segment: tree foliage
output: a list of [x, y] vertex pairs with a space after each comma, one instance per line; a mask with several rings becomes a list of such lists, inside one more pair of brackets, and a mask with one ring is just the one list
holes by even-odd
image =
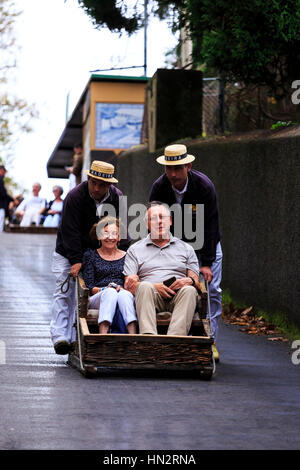
[[38, 115], [33, 105], [32, 107], [23, 99], [15, 96], [13, 83], [17, 65], [16, 63], [17, 47], [14, 35], [14, 28], [15, 22], [19, 15], [12, 0], [0, 0], [0, 144], [2, 163], [5, 158], [6, 164], [13, 156], [13, 152], [14, 146], [22, 132], [27, 132], [31, 131], [30, 120]]
[[143, 17], [138, 8], [137, 3], [130, 9], [129, 3], [122, 0], [106, 0], [102, 1], [90, 0], [79, 0], [79, 4], [92, 20], [93, 24], [97, 27], [107, 26], [112, 32], [120, 32], [124, 29], [129, 35], [143, 26]]
[[[144, 0], [78, 0], [79, 4], [91, 19], [93, 23], [97, 28], [106, 27], [113, 32], [120, 32], [124, 31], [129, 34], [134, 33], [144, 25]], [[185, 0], [148, 0], [148, 6], [152, 14], [162, 19], [167, 18], [172, 19], [172, 25], [174, 29], [178, 28], [178, 22], [185, 5]]]
[[[180, 29], [184, 24], [188, 26], [193, 44], [193, 58], [195, 66], [203, 64], [222, 73], [228, 82], [240, 81], [246, 84], [264, 85], [270, 88], [277, 98], [284, 96], [290, 89], [291, 81], [300, 77], [300, 0], [224, 0], [151, 0], [151, 12], [162, 19], [168, 18], [171, 22], [173, 30]], [[143, 0], [137, 1], [133, 4], [128, 0], [78, 0], [80, 4], [93, 20], [94, 24], [100, 27], [105, 25], [112, 31], [125, 31], [130, 34], [143, 26]]]
[[268, 86], [278, 99], [283, 96], [290, 90], [292, 80], [299, 77], [300, 69], [300, 0], [254, 0], [250, 2], [242, 0], [229, 2], [225, 0], [186, 0], [187, 6], [187, 18], [190, 22], [190, 32], [194, 44], [193, 51], [193, 57], [196, 63], [203, 63], [222, 71], [228, 81], [241, 81], [248, 85], [252, 84]]

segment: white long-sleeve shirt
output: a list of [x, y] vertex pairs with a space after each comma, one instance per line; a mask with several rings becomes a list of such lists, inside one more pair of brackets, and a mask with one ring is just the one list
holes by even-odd
[[33, 196], [33, 195], [24, 199], [18, 207], [17, 211], [23, 211], [25, 212], [29, 210], [31, 212], [35, 211], [38, 212], [46, 206], [46, 201], [45, 199], [38, 196]]

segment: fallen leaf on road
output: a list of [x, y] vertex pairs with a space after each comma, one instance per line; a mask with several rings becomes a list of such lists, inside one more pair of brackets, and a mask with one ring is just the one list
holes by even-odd
[[281, 337], [272, 337], [267, 339], [270, 341], [277, 341], [288, 342], [288, 339]]
[[246, 308], [236, 308], [232, 302], [223, 306], [222, 317], [224, 321], [230, 324], [240, 326], [239, 330], [248, 334], [257, 335], [273, 335], [277, 334], [278, 336], [274, 338], [267, 338], [271, 341], [279, 341], [288, 342], [288, 340], [283, 337], [278, 335], [281, 332], [272, 324], [268, 323], [264, 320], [262, 316], [256, 317], [253, 311], [253, 306]]
[[252, 311], [253, 307], [252, 306], [246, 309], [241, 312], [241, 315], [246, 315]]

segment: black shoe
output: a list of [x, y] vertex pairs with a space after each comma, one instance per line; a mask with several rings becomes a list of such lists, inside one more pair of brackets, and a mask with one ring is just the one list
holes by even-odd
[[57, 341], [54, 345], [54, 347], [56, 354], [61, 355], [65, 355], [69, 353], [71, 348], [71, 346], [67, 341], [63, 340], [59, 341]]

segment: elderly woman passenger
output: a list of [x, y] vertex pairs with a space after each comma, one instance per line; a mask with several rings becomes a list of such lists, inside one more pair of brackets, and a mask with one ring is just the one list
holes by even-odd
[[53, 189], [53, 193], [55, 197], [55, 199], [49, 203], [49, 207], [46, 213], [47, 214], [43, 224], [44, 227], [58, 227], [63, 207], [63, 201], [61, 197], [63, 193], [63, 188], [60, 186], [54, 186]]
[[137, 319], [134, 304], [134, 297], [129, 291], [124, 289], [124, 276], [123, 274], [124, 262], [126, 252], [119, 249], [117, 245], [120, 240], [119, 231], [120, 224], [119, 220], [111, 216], [107, 216], [100, 220], [96, 227], [96, 231], [97, 237], [100, 243], [100, 246], [97, 250], [89, 249], [84, 253], [82, 270], [85, 283], [90, 292], [90, 301], [89, 306], [93, 309], [99, 309], [98, 324], [99, 322], [99, 333], [104, 334], [108, 333], [117, 307], [118, 306], [127, 328], [128, 332], [132, 334], [136, 334], [136, 325]]

